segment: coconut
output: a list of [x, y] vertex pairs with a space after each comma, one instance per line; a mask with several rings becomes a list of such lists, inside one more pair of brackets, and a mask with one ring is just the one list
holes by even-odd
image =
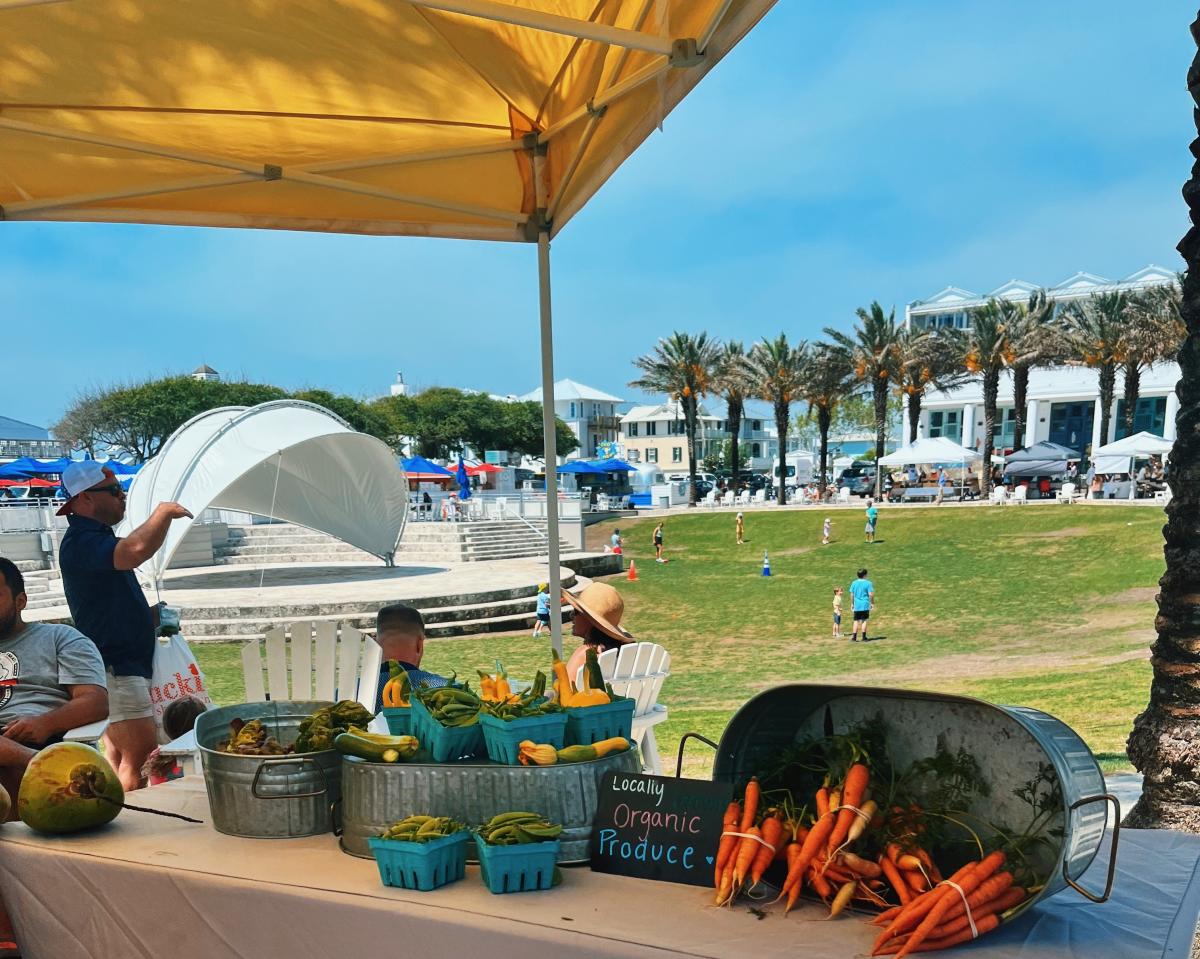
[[124, 793], [118, 777], [104, 756], [94, 748], [80, 743], [58, 743], [41, 750], [29, 763], [20, 785], [17, 801], [18, 816], [30, 828], [40, 833], [63, 834], [97, 827], [113, 820], [122, 809]]

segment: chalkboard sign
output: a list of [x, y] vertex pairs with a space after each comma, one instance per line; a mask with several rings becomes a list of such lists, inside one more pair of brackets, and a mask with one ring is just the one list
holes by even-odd
[[732, 784], [615, 772], [603, 777], [591, 843], [591, 864], [594, 871], [711, 887], [725, 810], [732, 798]]

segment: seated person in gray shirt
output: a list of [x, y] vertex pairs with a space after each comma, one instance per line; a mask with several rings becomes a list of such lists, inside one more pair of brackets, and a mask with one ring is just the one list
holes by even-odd
[[108, 717], [108, 700], [103, 662], [97, 649], [87, 637], [70, 626], [46, 623], [25, 623], [21, 617], [27, 601], [23, 576], [14, 563], [0, 556], [0, 782], [15, 802], [23, 770], [38, 748], [57, 741], [70, 730]]

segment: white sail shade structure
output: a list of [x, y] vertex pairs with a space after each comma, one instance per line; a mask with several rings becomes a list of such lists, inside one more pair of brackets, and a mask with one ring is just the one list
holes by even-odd
[[[374, 555], [390, 565], [406, 519], [408, 504], [407, 481], [391, 450], [378, 439], [355, 431], [338, 416], [314, 404], [282, 399], [252, 407], [225, 407], [202, 413], [178, 428], [136, 477], [129, 492], [126, 517], [117, 533], [122, 536], [145, 521], [161, 501], [177, 501], [197, 517], [208, 507], [249, 512], [286, 521], [323, 532]], [[163, 547], [140, 569], [144, 576], [158, 581], [194, 522], [186, 519], [172, 522]]]

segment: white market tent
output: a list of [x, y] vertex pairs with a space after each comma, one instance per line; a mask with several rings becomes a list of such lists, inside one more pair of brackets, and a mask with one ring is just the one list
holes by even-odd
[[920, 438], [879, 459], [878, 464], [885, 466], [898, 466], [961, 463], [978, 461], [983, 458], [978, 451], [964, 447], [944, 437]]
[[[401, 0], [385, 3], [320, 0], [208, 0], [201, 6], [152, 0], [0, 0], [0, 88], [5, 92], [0, 127], [0, 223], [27, 220], [137, 223], [499, 240], [536, 247], [546, 463], [555, 462], [550, 241], [695, 86], [765, 15], [776, 0]], [[547, 540], [553, 646], [561, 650], [559, 539], [555, 472], [547, 471]]]
[[[388, 446], [377, 439], [357, 432], [337, 416], [319, 406], [295, 400], [279, 400], [252, 407], [224, 407], [200, 414], [177, 429], [135, 478], [128, 495], [126, 517], [117, 533], [122, 536], [145, 521], [160, 501], [178, 501], [197, 517], [208, 507], [250, 512], [292, 522], [333, 536], [381, 558], [390, 565], [405, 522], [408, 505], [407, 481]], [[163, 547], [141, 569], [146, 576], [158, 582], [191, 526], [190, 520], [173, 521]]]
[[1162, 437], [1143, 431], [1100, 447], [1093, 452], [1095, 457], [1109, 456], [1144, 457], [1155, 455], [1165, 455], [1169, 453], [1173, 445], [1172, 441], [1167, 440]]

